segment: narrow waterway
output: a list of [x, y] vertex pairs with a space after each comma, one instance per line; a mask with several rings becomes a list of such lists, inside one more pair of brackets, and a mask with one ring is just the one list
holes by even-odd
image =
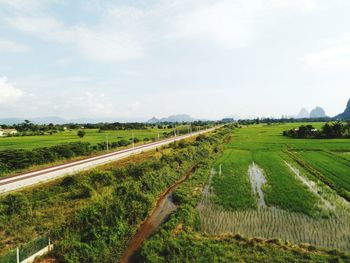
[[124, 253], [120, 262], [123, 263], [129, 263], [136, 262], [136, 253], [141, 247], [145, 240], [153, 233], [158, 230], [161, 224], [166, 220], [170, 213], [176, 209], [176, 206], [173, 201], [172, 196], [173, 191], [177, 188], [177, 186], [189, 178], [195, 168], [193, 168], [185, 174], [186, 175], [176, 182], [163, 193], [158, 200], [156, 206], [151, 215], [146, 218], [146, 219], [141, 225], [138, 231], [134, 237], [130, 240], [128, 247]]

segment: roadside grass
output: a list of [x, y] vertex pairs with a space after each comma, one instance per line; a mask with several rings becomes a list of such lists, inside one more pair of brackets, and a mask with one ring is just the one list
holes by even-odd
[[169, 144], [158, 149], [105, 165], [93, 170], [79, 173], [73, 176], [69, 176], [53, 181], [0, 196], [0, 255], [15, 247], [28, 242], [44, 234], [49, 235], [55, 244], [55, 257], [64, 262], [116, 262], [122, 253], [130, 238], [135, 232], [138, 226], [155, 205], [158, 195], [180, 178], [199, 161], [205, 162], [217, 149], [223, 139], [230, 134], [230, 128], [218, 130], [208, 134]]
[[[69, 176], [36, 186], [29, 187], [23, 190], [8, 194], [0, 197], [0, 211], [5, 208], [4, 201], [8, 195], [18, 195], [26, 197], [28, 209], [26, 215], [15, 213], [12, 215], [1, 213], [0, 218], [0, 255], [12, 248], [15, 245], [23, 244], [44, 234], [56, 226], [71, 220], [74, 216], [74, 214], [90, 204], [111, 195], [113, 186], [91, 185], [91, 178], [108, 173], [114, 173], [129, 165], [134, 165], [148, 161], [154, 161], [159, 160], [163, 153], [169, 154], [172, 149], [162, 148], [161, 151], [149, 151], [110, 163], [93, 170], [79, 173], [73, 177]], [[84, 196], [84, 191], [88, 192]], [[118, 182], [118, 176], [115, 181]]]
[[[251, 151], [226, 149], [224, 152], [223, 156], [216, 161], [214, 166], [217, 173], [213, 178], [212, 185], [214, 188], [215, 193], [214, 202], [220, 205], [226, 209], [239, 210], [253, 208], [257, 208], [255, 197], [254, 197], [248, 175], [248, 168], [252, 161], [252, 156]], [[221, 166], [221, 176], [219, 172]]]

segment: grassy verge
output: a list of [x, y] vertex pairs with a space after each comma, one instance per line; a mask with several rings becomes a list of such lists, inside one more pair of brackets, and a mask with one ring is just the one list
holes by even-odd
[[200, 160], [205, 160], [218, 150], [219, 145], [230, 129], [222, 129], [206, 136], [201, 134], [196, 140], [182, 141], [174, 143], [164, 149], [155, 152], [154, 156], [149, 160], [117, 167], [112, 164], [94, 171], [81, 173], [73, 177], [70, 176], [45, 185], [5, 196], [0, 199], [0, 233], [2, 234], [3, 252], [14, 246], [28, 241], [35, 236], [48, 232], [55, 243], [55, 256], [62, 262], [114, 262], [118, 260], [130, 238], [135, 232], [142, 221], [154, 207], [158, 196], [162, 192], [185, 174], [187, 170]]

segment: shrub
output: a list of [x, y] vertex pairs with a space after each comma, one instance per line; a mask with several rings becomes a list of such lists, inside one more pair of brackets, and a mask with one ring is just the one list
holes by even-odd
[[30, 207], [29, 202], [26, 196], [21, 193], [17, 193], [15, 194], [10, 194], [6, 196], [3, 202], [3, 203], [5, 206], [5, 212], [10, 215], [19, 214], [27, 214], [29, 210]]

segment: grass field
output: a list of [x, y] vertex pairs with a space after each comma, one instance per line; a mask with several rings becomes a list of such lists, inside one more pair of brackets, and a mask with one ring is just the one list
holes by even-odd
[[252, 161], [252, 155], [250, 151], [242, 150], [236, 150], [228, 149], [225, 155], [216, 162], [216, 170], [218, 170], [221, 165], [221, 172], [226, 176], [214, 176], [212, 181], [212, 185], [215, 189], [215, 191], [217, 198], [217, 203], [227, 209], [240, 209], [255, 208], [256, 206], [255, 199], [252, 192], [250, 191], [251, 187], [248, 176], [240, 176], [245, 174], [248, 169], [249, 165]]
[[350, 192], [350, 163], [341, 159], [336, 156], [320, 151], [304, 151], [297, 154], [305, 160], [312, 166], [319, 171], [324, 175], [335, 185], [340, 188], [342, 188], [349, 192]]
[[109, 142], [114, 142], [123, 139], [129, 140], [134, 133], [134, 137], [140, 140], [147, 138], [151, 140], [158, 138], [158, 130], [161, 138], [163, 136], [163, 132], [169, 132], [173, 130], [169, 129], [149, 129], [151, 128], [143, 130], [124, 130], [108, 131], [98, 132], [98, 129], [85, 129], [86, 134], [83, 138], [77, 137], [77, 130], [66, 131], [55, 133], [51, 135], [26, 136], [16, 137], [0, 137], [0, 149], [29, 149], [41, 147], [46, 147], [64, 143], [75, 142], [79, 141], [84, 142], [88, 142], [94, 144], [105, 142], [108, 135]]
[[[350, 190], [350, 164], [349, 160], [350, 144], [350, 139], [295, 139], [283, 136], [282, 131], [300, 126], [299, 122], [294, 124], [256, 125], [235, 129], [232, 141], [226, 146], [222, 157], [217, 160], [214, 166], [215, 172], [210, 184], [214, 188], [211, 195], [204, 198], [207, 202], [202, 202], [199, 208], [203, 232], [212, 235], [218, 235], [226, 233], [235, 234], [239, 233], [249, 237], [278, 238], [296, 243], [308, 243], [330, 249], [336, 248], [342, 250], [350, 251], [350, 203], [345, 199]], [[259, 207], [258, 198], [255, 193], [250, 171], [252, 164], [256, 165], [266, 179], [260, 187], [264, 198], [264, 207]], [[316, 123], [315, 127], [320, 128], [323, 123]]]

